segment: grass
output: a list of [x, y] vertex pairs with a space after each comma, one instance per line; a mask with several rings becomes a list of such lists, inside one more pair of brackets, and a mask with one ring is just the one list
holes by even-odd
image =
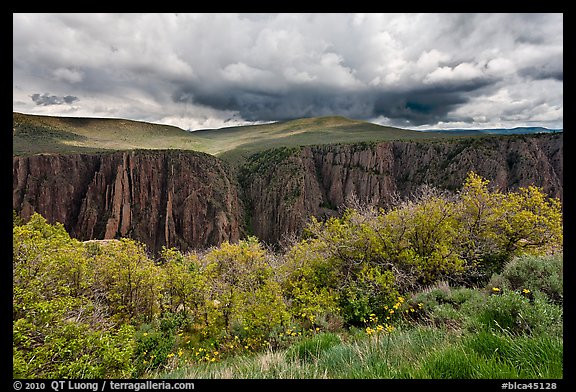
[[[548, 290], [549, 286], [554, 286], [561, 271], [558, 265], [562, 254], [550, 256], [529, 256], [517, 258], [505, 265], [502, 275], [495, 274], [485, 287], [451, 287], [444, 281], [406, 296], [407, 300], [418, 304], [422, 311], [413, 316], [396, 320], [394, 330], [368, 333], [362, 328], [341, 329], [336, 332], [322, 332], [302, 337], [287, 346], [258, 352], [237, 354], [213, 363], [184, 364], [171, 370], [159, 371], [146, 375], [151, 378], [204, 379], [473, 379], [563, 379], [563, 306], [556, 302], [556, 296], [562, 293], [562, 287], [557, 292]], [[518, 282], [518, 275], [524, 276], [525, 265], [536, 266], [535, 270], [550, 271], [538, 281], [530, 296], [523, 289], [511, 288], [511, 282]], [[502, 288], [494, 295], [493, 282], [497, 276]]]
[[134, 149], [178, 149], [204, 151], [207, 147], [202, 140], [179, 128], [171, 126], [119, 119], [91, 118], [74, 118], [30, 115], [13, 113], [13, 155], [20, 155], [43, 153], [71, 153]]
[[191, 132], [172, 126], [120, 119], [59, 117], [32, 115], [13, 113], [13, 155], [22, 155], [42, 153], [88, 153], [100, 151], [138, 149], [172, 149], [193, 150], [207, 153], [237, 164], [253, 153], [273, 148], [332, 143], [353, 143], [367, 141], [405, 140], [426, 139], [450, 139], [450, 135], [427, 133], [384, 126], [337, 116], [304, 119], [266, 124], [232, 127]]
[[448, 134], [436, 132], [422, 132], [391, 127], [335, 116], [308, 118], [264, 124], [201, 130], [189, 132], [178, 127], [123, 119], [62, 117], [31, 115], [13, 112], [13, 155], [26, 155], [43, 153], [62, 154], [142, 149], [173, 149], [198, 151], [216, 156], [228, 162], [234, 170], [239, 167], [252, 155], [261, 151], [277, 148], [332, 144], [372, 143], [396, 140], [427, 142], [449, 140], [465, 140], [472, 144], [479, 139], [503, 137], [499, 135], [472, 135]]
[[353, 340], [336, 342], [333, 334], [321, 334], [316, 337], [305, 339], [286, 350], [271, 351], [245, 356], [232, 357], [217, 363], [195, 365], [170, 372], [157, 374], [157, 378], [204, 379], [214, 378], [263, 379], [451, 379], [534, 378], [555, 379], [562, 378], [562, 338], [542, 335], [535, 337], [518, 337], [486, 332], [476, 334], [468, 333], [463, 336], [454, 331], [426, 326], [413, 328], [378, 337], [371, 336]]

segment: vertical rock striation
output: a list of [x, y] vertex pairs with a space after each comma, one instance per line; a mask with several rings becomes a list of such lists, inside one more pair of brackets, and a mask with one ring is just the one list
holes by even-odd
[[278, 242], [284, 235], [299, 234], [310, 216], [322, 217], [338, 214], [338, 208], [353, 196], [359, 203], [383, 207], [390, 203], [395, 195], [402, 197], [408, 196], [424, 184], [450, 190], [460, 189], [469, 171], [473, 171], [490, 180], [492, 185], [503, 191], [534, 185], [540, 187], [550, 196], [562, 199], [563, 181], [563, 134], [528, 136], [473, 138], [448, 141], [363, 143], [350, 145], [324, 145], [285, 150], [285, 154], [260, 154], [248, 162], [246, 172], [242, 180], [248, 202], [246, 214], [252, 217], [251, 229], [256, 236], [267, 242]]
[[223, 161], [207, 154], [172, 150], [165, 151], [151, 150], [94, 154], [13, 156], [13, 208], [25, 218], [38, 211], [50, 222], [62, 222], [71, 235], [82, 240], [129, 237], [145, 243], [155, 253], [164, 245], [177, 247], [184, 251], [238, 240], [244, 230], [267, 242], [276, 243], [287, 235], [300, 234], [310, 216], [322, 217], [338, 215], [340, 207], [352, 197], [364, 205], [387, 206], [395, 196], [408, 196], [423, 184], [451, 190], [458, 190], [469, 172], [473, 171], [490, 180], [492, 185], [503, 191], [533, 185], [540, 186], [547, 195], [562, 199], [563, 183], [563, 134], [546, 134], [418, 142], [404, 141], [314, 146], [274, 149], [255, 154], [243, 165], [238, 181]]
[[173, 151], [132, 151], [93, 155], [40, 155], [13, 158], [13, 208], [25, 218], [38, 211], [50, 222], [62, 222], [71, 235], [82, 240], [129, 237], [145, 243], [152, 252], [156, 252], [164, 245], [178, 247], [185, 250], [219, 244], [225, 240], [234, 241], [240, 239], [239, 224], [242, 220], [236, 183], [223, 162], [207, 154]]

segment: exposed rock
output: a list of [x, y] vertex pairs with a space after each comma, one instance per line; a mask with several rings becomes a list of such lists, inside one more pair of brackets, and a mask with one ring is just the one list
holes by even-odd
[[144, 242], [152, 252], [158, 251], [162, 245], [175, 246], [185, 250], [219, 244], [225, 240], [236, 241], [239, 237], [240, 209], [236, 182], [230, 175], [225, 163], [207, 154], [175, 151], [133, 151], [94, 155], [41, 155], [13, 158], [13, 208], [26, 219], [35, 211], [43, 215], [49, 222], [61, 222], [71, 235], [81, 240], [129, 237]]
[[250, 161], [242, 182], [249, 201], [247, 214], [252, 217], [251, 229], [257, 237], [268, 242], [278, 242], [284, 235], [299, 234], [310, 216], [323, 217], [337, 214], [339, 209], [352, 195], [359, 203], [384, 207], [390, 203], [395, 195], [402, 197], [408, 196], [423, 184], [456, 191], [461, 187], [468, 173], [472, 171], [491, 181], [491, 185], [503, 191], [534, 185], [541, 187], [546, 194], [562, 199], [563, 181], [563, 134], [548, 135], [472, 138], [447, 141], [421, 142], [386, 142], [375, 144], [364, 143], [352, 145], [326, 145], [287, 150], [286, 156], [261, 155]]
[[[81, 240], [129, 237], [143, 242], [155, 253], [164, 245], [177, 247], [184, 251], [238, 240], [245, 230], [264, 241], [276, 244], [283, 236], [301, 233], [310, 216], [323, 217], [337, 215], [341, 207], [352, 197], [363, 204], [387, 206], [395, 195], [408, 196], [423, 184], [454, 190], [459, 189], [469, 171], [474, 171], [503, 191], [531, 185], [539, 186], [550, 196], [562, 199], [563, 181], [563, 134], [455, 139], [438, 141], [364, 143], [348, 145], [327, 145], [265, 151], [250, 157], [240, 172], [240, 187], [224, 162], [208, 154], [179, 151], [136, 151], [101, 154], [41, 155], [13, 158], [13, 208], [26, 219], [36, 210], [50, 222], [61, 221], [71, 235]], [[240, 203], [239, 195], [243, 195], [244, 203]]]

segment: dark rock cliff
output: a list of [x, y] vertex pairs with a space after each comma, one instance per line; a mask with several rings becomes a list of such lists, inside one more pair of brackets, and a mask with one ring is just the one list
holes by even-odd
[[512, 190], [530, 185], [540, 186], [547, 195], [562, 199], [563, 181], [563, 135], [497, 137], [428, 142], [388, 142], [369, 144], [311, 146], [298, 149], [284, 149], [282, 154], [259, 154], [248, 162], [242, 179], [247, 201], [247, 215], [251, 217], [251, 229], [256, 236], [265, 241], [274, 242], [280, 241], [285, 234], [299, 234], [310, 216], [323, 217], [337, 214], [338, 207], [342, 206], [352, 194], [359, 203], [380, 206], [385, 206], [392, 201], [393, 195], [408, 196], [423, 184], [456, 191], [461, 187], [468, 172], [473, 171], [490, 180], [492, 185], [501, 190]]
[[310, 216], [333, 216], [352, 194], [361, 204], [386, 206], [395, 195], [406, 196], [424, 184], [452, 190], [459, 189], [470, 170], [490, 180], [493, 186], [505, 190], [531, 185], [539, 186], [549, 195], [562, 199], [563, 181], [563, 134], [525, 136], [473, 138], [427, 142], [411, 142], [405, 141], [343, 145], [329, 145], [269, 150], [253, 155], [241, 169], [239, 183], [223, 161], [207, 154], [178, 151], [137, 151], [95, 154], [59, 155], [39, 155], [13, 158], [13, 208], [26, 219], [36, 210], [51, 222], [61, 221], [71, 235], [82, 240], [128, 237], [144, 242], [155, 253], [165, 244], [187, 250], [238, 240], [243, 232], [252, 233], [266, 242], [275, 243], [287, 235], [300, 233]]
[[39, 155], [13, 158], [13, 208], [25, 218], [38, 211], [50, 222], [61, 222], [72, 236], [83, 240], [128, 237], [144, 242], [152, 252], [158, 251], [162, 245], [175, 246], [185, 250], [219, 244], [226, 240], [235, 241], [239, 239], [239, 224], [242, 220], [236, 182], [223, 162], [207, 154], [172, 151], [133, 151], [91, 155], [82, 154], [70, 155]]

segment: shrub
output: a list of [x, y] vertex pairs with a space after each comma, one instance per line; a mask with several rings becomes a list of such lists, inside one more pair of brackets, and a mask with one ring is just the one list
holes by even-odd
[[169, 354], [174, 351], [175, 343], [175, 338], [171, 328], [166, 329], [166, 324], [157, 326], [158, 328], [151, 324], [142, 324], [136, 335], [136, 345], [134, 354], [135, 360], [135, 368], [133, 376], [137, 377], [152, 369], [156, 369], [165, 364], [166, 364]]
[[542, 334], [548, 334], [552, 336], [557, 336], [562, 334], [562, 323], [563, 313], [561, 307], [549, 303], [544, 299], [540, 297], [535, 298], [532, 302], [520, 293], [506, 290], [500, 295], [491, 295], [487, 300], [485, 304], [476, 310], [472, 315], [482, 328], [494, 331], [510, 333], [514, 335], [531, 334], [537, 335]]
[[513, 290], [522, 290], [526, 289], [532, 292], [540, 291], [546, 294], [549, 300], [558, 305], [562, 305], [563, 301], [563, 254], [560, 253], [552, 255], [537, 256], [531, 255], [523, 255], [515, 258], [507, 264], [501, 274], [493, 276], [489, 284], [494, 287], [501, 287]]

